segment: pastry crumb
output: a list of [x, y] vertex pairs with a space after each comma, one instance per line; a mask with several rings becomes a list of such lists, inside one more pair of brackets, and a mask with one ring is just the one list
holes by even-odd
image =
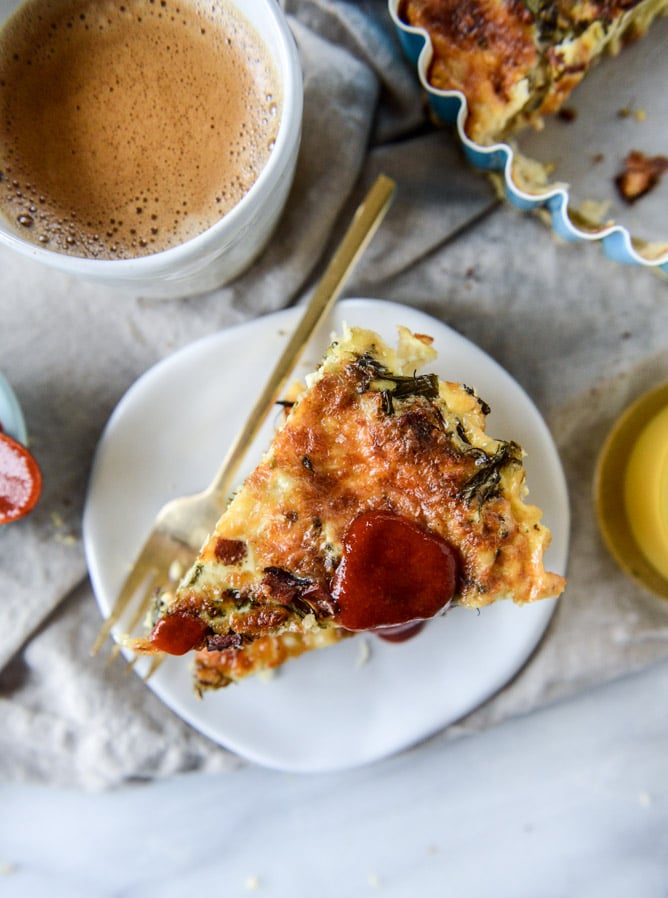
[[359, 669], [366, 665], [370, 659], [371, 655], [371, 650], [370, 641], [366, 638], [360, 638], [358, 641], [358, 650], [355, 668]]
[[56, 542], [60, 543], [67, 546], [72, 546], [79, 543], [79, 539], [76, 534], [66, 528], [65, 522], [60, 514], [56, 511], [52, 511], [50, 515], [52, 525], [55, 530], [54, 538]]
[[253, 891], [258, 890], [260, 886], [260, 878], [256, 875], [249, 875], [244, 882], [244, 886], [246, 890]]
[[371, 888], [377, 889], [381, 887], [382, 883], [380, 876], [375, 872], [370, 872], [367, 878], [368, 883]]
[[610, 205], [609, 201], [600, 201], [589, 199], [584, 199], [577, 210], [584, 220], [592, 224], [592, 226], [597, 227], [603, 226], [608, 218]]

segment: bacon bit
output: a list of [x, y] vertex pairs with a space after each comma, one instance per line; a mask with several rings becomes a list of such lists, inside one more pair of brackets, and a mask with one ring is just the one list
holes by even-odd
[[244, 560], [247, 554], [247, 547], [245, 542], [241, 540], [231, 539], [221, 537], [216, 541], [215, 550], [215, 557], [222, 563], [226, 565], [238, 565]]
[[206, 647], [207, 651], [218, 651], [220, 652], [231, 649], [238, 650], [244, 645], [244, 640], [240, 633], [215, 634], [208, 637], [206, 643]]
[[624, 162], [624, 169], [614, 180], [622, 199], [631, 204], [657, 186], [663, 173], [668, 170], [668, 157], [664, 156], [649, 157], [640, 151], [634, 150], [629, 153]]
[[330, 595], [322, 586], [307, 578], [300, 578], [279, 567], [266, 567], [264, 573], [262, 584], [268, 598], [273, 602], [299, 609], [304, 613], [314, 613], [318, 618], [331, 617], [334, 612], [334, 606]]
[[301, 579], [280, 567], [270, 566], [264, 569], [262, 584], [271, 601], [284, 605], [288, 605], [304, 591], [311, 584], [311, 580]]
[[242, 635], [256, 636], [279, 628], [291, 616], [288, 608], [276, 605], [277, 606], [260, 606], [242, 615], [232, 616], [230, 622], [232, 630]]
[[29, 513], [37, 502], [42, 490], [42, 475], [36, 460], [27, 448], [3, 432], [0, 427], [0, 524], [5, 524], [19, 519]]

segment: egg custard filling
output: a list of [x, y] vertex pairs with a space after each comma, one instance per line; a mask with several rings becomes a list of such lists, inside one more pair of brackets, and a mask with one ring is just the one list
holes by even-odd
[[545, 571], [542, 558], [551, 538], [539, 508], [525, 501], [527, 490], [522, 448], [515, 442], [495, 439], [484, 431], [489, 407], [470, 385], [440, 381], [435, 373], [417, 373], [437, 357], [430, 337], [399, 327], [397, 348], [390, 347], [373, 331], [347, 327], [329, 347], [318, 369], [307, 378], [306, 387], [284, 405], [285, 414], [267, 452], [232, 499], [175, 592], [157, 595], [148, 635], [131, 643], [135, 652], [183, 654], [194, 650], [194, 678], [197, 691], [222, 687], [358, 633], [373, 632], [390, 640], [407, 637], [455, 604], [473, 610], [506, 598], [520, 605], [560, 594], [566, 585], [562, 576]]

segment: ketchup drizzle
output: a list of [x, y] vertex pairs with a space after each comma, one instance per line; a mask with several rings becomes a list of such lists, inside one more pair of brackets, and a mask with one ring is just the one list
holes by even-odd
[[331, 586], [336, 609], [335, 618], [342, 627], [352, 630], [371, 630], [391, 641], [408, 638], [416, 632], [418, 623], [434, 617], [452, 601], [456, 590], [458, 563], [454, 548], [439, 535], [424, 529], [412, 521], [388, 511], [371, 511], [361, 515], [350, 524], [343, 541], [344, 553]]

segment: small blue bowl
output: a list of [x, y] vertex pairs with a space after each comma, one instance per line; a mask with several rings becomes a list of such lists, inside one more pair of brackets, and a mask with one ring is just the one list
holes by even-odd
[[606, 254], [615, 261], [627, 264], [658, 268], [668, 275], [668, 251], [660, 251], [658, 255], [643, 254], [637, 249], [627, 228], [615, 222], [603, 226], [585, 230], [575, 224], [569, 214], [569, 185], [562, 183], [555, 184], [536, 194], [526, 192], [513, 181], [512, 173], [515, 150], [509, 144], [501, 143], [485, 146], [475, 143], [466, 135], [465, 126], [468, 113], [466, 97], [458, 90], [440, 90], [430, 85], [427, 75], [433, 54], [432, 40], [424, 29], [407, 25], [399, 16], [400, 0], [388, 0], [388, 8], [404, 53], [417, 70], [418, 77], [437, 118], [446, 123], [454, 124], [465, 155], [472, 165], [479, 170], [503, 173], [506, 198], [520, 210], [548, 210], [554, 232], [567, 241], [600, 241]]
[[24, 418], [17, 399], [10, 385], [2, 373], [0, 371], [0, 423], [4, 432], [23, 445], [27, 445], [27, 431]]

